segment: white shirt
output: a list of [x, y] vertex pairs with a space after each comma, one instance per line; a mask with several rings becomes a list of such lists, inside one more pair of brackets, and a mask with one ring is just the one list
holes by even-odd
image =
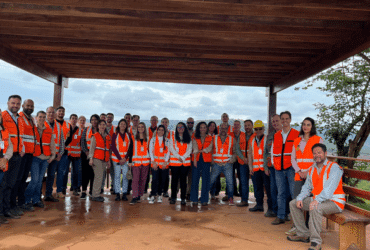
[[[192, 152], [192, 141], [190, 141], [187, 145], [187, 149], [184, 155], [182, 156], [179, 155], [179, 154], [174, 147], [174, 145], [173, 140], [170, 140], [170, 151], [174, 156], [174, 157], [179, 159], [181, 158], [184, 162], [186, 158], [190, 157], [190, 155]], [[176, 141], [175, 142], [176, 144]]]
[[[154, 157], [155, 143], [156, 137], [153, 136], [151, 140], [150, 139], [149, 150], [150, 157], [152, 162], [154, 162]], [[166, 155], [165, 156], [165, 161], [168, 162], [170, 154], [170, 150], [168, 150]], [[163, 142], [163, 137], [158, 137], [159, 146], [161, 146]], [[166, 138], [165, 142], [165, 146], [171, 145], [168, 139]]]

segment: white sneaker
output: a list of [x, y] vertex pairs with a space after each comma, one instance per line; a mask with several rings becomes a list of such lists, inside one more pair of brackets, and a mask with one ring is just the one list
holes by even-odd
[[155, 202], [155, 198], [153, 195], [149, 201], [149, 204], [154, 204]]
[[163, 199], [162, 196], [158, 196], [157, 201], [158, 203], [162, 203], [163, 200], [161, 199]]

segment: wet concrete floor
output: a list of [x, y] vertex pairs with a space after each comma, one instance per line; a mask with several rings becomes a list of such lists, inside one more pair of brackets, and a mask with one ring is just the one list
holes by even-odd
[[[186, 206], [181, 206], [179, 201], [177, 205], [169, 205], [167, 198], [162, 204], [150, 204], [145, 200], [135, 205], [129, 205], [128, 201], [114, 201], [115, 195], [110, 195], [106, 189], [104, 203], [81, 200], [77, 197], [68, 195], [58, 203], [47, 202], [44, 209], [36, 208], [36, 212], [28, 212], [19, 220], [11, 219], [9, 224], [0, 226], [0, 249], [57, 249], [70, 250], [79, 249], [182, 249], [186, 250], [247, 249], [269, 250], [278, 249], [308, 249], [309, 244], [303, 243], [294, 243], [287, 241], [285, 233], [291, 226], [291, 222], [276, 226], [270, 225], [273, 219], [264, 217], [262, 212], [253, 213], [244, 208], [222, 204], [217, 200], [206, 207], [192, 207], [189, 202]], [[339, 245], [338, 231], [328, 231], [323, 231], [324, 249], [338, 249]], [[368, 226], [368, 240], [370, 230]]]

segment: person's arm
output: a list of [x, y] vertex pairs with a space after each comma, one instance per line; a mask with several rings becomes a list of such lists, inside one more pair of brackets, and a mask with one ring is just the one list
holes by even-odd
[[55, 136], [53, 133], [52, 136], [50, 144], [51, 156], [49, 160], [50, 162], [55, 159], [56, 155], [56, 149], [55, 140]]
[[332, 198], [334, 193], [338, 186], [343, 174], [343, 170], [340, 168], [338, 164], [334, 163], [331, 168], [330, 170], [329, 177], [325, 183], [322, 192], [318, 195], [316, 196], [315, 200], [319, 202], [319, 203], [323, 202]]
[[81, 147], [83, 152], [87, 152], [89, 151], [87, 147], [86, 135], [87, 131], [87, 127], [83, 129], [83, 132], [81, 138]]
[[253, 170], [253, 153], [252, 146], [253, 140], [252, 140], [247, 143], [249, 143], [248, 148], [249, 148], [248, 153], [248, 163], [250, 171], [252, 168]]
[[115, 156], [116, 156], [119, 161], [122, 159], [117, 148], [116, 141], [117, 136], [119, 136], [119, 134], [113, 134], [112, 139], [111, 150]]
[[267, 136], [267, 140], [265, 144], [263, 155], [264, 164], [263, 164], [265, 172], [267, 169], [268, 171], [268, 163], [270, 156], [271, 158], [271, 153], [270, 149], [271, 149], [269, 145], [271, 143], [272, 139], [270, 135], [271, 135], [271, 134]]
[[187, 145], [187, 149], [184, 155], [183, 156], [184, 160], [189, 157], [190, 157], [190, 156], [192, 152], [192, 142], [190, 141]]
[[274, 161], [273, 148], [273, 143], [272, 141], [270, 155], [271, 155], [271, 159], [272, 167], [274, 165]]
[[293, 145], [292, 148], [293, 146], [291, 157], [291, 162], [292, 166], [295, 171], [295, 173], [297, 173], [301, 170], [300, 169], [297, 163], [296, 154], [296, 148], [294, 147], [294, 143]]
[[312, 183], [311, 176], [309, 175], [307, 175], [307, 178], [302, 188], [300, 193], [297, 197], [296, 200], [298, 201], [302, 201], [302, 200], [310, 195], [313, 188], [312, 187]]
[[[170, 156], [170, 150], [168, 149], [166, 154], [165, 157], [165, 162], [169, 162]], [[166, 137], [165, 142], [166, 144], [164, 145], [168, 148], [170, 143], [168, 139]]]
[[170, 143], [169, 147], [170, 151], [173, 155], [174, 157], [179, 159], [180, 157], [180, 156], [176, 150], [175, 149], [173, 144], [173, 140], [170, 140]]
[[213, 137], [212, 140], [210, 144], [207, 148], [203, 149], [204, 154], [205, 153], [209, 153], [213, 151]]
[[[60, 133], [59, 154], [62, 155], [64, 154], [65, 148], [64, 132], [63, 131], [62, 125], [60, 125]], [[56, 121], [54, 126], [58, 126], [57, 123], [57, 121]]]
[[91, 139], [89, 154], [87, 158], [90, 159], [92, 159], [94, 155], [94, 153], [96, 146], [96, 140], [94, 136], [92, 136]]
[[196, 156], [196, 154], [200, 153], [199, 152], [199, 149], [197, 143], [195, 139], [192, 139], [193, 154]]
[[[151, 162], [154, 162], [154, 152], [155, 142], [155, 138], [153, 138], [150, 140], [149, 147], [149, 152], [151, 160]], [[164, 141], [161, 143], [165, 143]]]
[[4, 154], [4, 158], [8, 160], [9, 161], [13, 155], [13, 145], [11, 141], [10, 137], [9, 135], [8, 141], [8, 145], [6, 153]]

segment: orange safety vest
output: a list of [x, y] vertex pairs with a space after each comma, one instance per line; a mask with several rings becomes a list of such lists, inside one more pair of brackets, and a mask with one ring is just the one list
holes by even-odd
[[[213, 139], [212, 136], [208, 135], [206, 135], [205, 139], [203, 143], [203, 145], [200, 138], [195, 138], [196, 142], [197, 142], [198, 150], [200, 151], [206, 148], [211, 144]], [[202, 152], [203, 161], [206, 162], [211, 162], [212, 160], [212, 151], [208, 152], [210, 153], [206, 153]], [[199, 161], [200, 156], [199, 152], [197, 155], [197, 159], [195, 160]]]
[[225, 141], [223, 144], [219, 135], [215, 135], [214, 138], [214, 149], [212, 157], [213, 157], [213, 161], [216, 163], [227, 163], [232, 156], [233, 152], [233, 145], [234, 141], [233, 137], [229, 136], [227, 136]]
[[166, 135], [167, 139], [172, 140], [172, 138], [176, 137], [175, 136], [175, 132], [170, 130], [166, 132]]
[[113, 136], [113, 135], [115, 132], [116, 126], [112, 125], [109, 130], [108, 127], [106, 128], [108, 132], [108, 133], [112, 138]]
[[[82, 129], [80, 128], [78, 128], [76, 132], [73, 135], [72, 140], [69, 145], [68, 145], [66, 149], [68, 150], [68, 155], [72, 157], [80, 157], [81, 155], [81, 145]], [[71, 129], [70, 131], [72, 131]]]
[[46, 127], [46, 129], [44, 129], [41, 137], [42, 141], [42, 145], [39, 144], [41, 144], [40, 135], [38, 131], [38, 129], [36, 129], [36, 142], [35, 149], [33, 155], [34, 156], [36, 157], [41, 155], [41, 148], [42, 146], [42, 151], [45, 156], [50, 156], [51, 154], [51, 142], [53, 134], [53, 130], [49, 127]]
[[109, 152], [111, 145], [111, 138], [109, 134], [107, 136], [106, 134], [105, 140], [99, 132], [98, 132], [93, 135], [94, 136], [96, 141], [96, 145], [93, 158], [98, 159], [103, 161], [108, 162], [110, 158], [109, 156]]
[[134, 140], [133, 151], [132, 161], [135, 167], [144, 166], [148, 166], [150, 162], [149, 149], [148, 144], [150, 144], [146, 141], [144, 139], [142, 144], [140, 140]]
[[[317, 171], [316, 167], [312, 167], [309, 169], [309, 173], [311, 178], [313, 189], [311, 193], [313, 194], [313, 199], [323, 191], [323, 187], [325, 186], [325, 182], [328, 180], [330, 173], [331, 168], [334, 163], [334, 162], [327, 161], [327, 165], [324, 165], [319, 175]], [[345, 194], [342, 187], [342, 178], [341, 178], [337, 188], [336, 189], [334, 193], [332, 198], [330, 200], [334, 202], [341, 210], [343, 210], [345, 205]]]
[[35, 139], [36, 133], [35, 134], [36, 127], [33, 122], [32, 124], [22, 111], [19, 114], [21, 119], [19, 119], [19, 123], [20, 127], [22, 127], [23, 130], [22, 137], [23, 144], [25, 148], [25, 153], [28, 153], [33, 154], [35, 149], [36, 141], [36, 137]]
[[254, 172], [259, 171], [264, 171], [264, 166], [263, 168], [264, 162], [263, 155], [265, 144], [265, 135], [260, 142], [260, 145], [258, 146], [256, 138], [256, 136], [254, 136], [251, 145], [251, 149], [253, 153], [253, 170]]
[[92, 127], [93, 126], [89, 126], [88, 128], [87, 126], [86, 135], [86, 140], [87, 148], [90, 149], [91, 139], [93, 134]]
[[[244, 156], [246, 156], [247, 143], [246, 141], [245, 134], [244, 132], [240, 132], [239, 137], [239, 143], [240, 149]], [[239, 156], [237, 156], [237, 159], [240, 165], [245, 165], [245, 163], [243, 159], [239, 158]], [[232, 137], [235, 139], [235, 137], [234, 132]]]
[[[130, 144], [130, 135], [127, 133], [124, 134], [125, 140], [123, 141], [120, 134], [119, 133], [115, 135], [117, 136], [116, 137], [115, 144], [121, 158], [125, 158], [126, 155], [128, 151]], [[119, 160], [113, 152], [112, 154], [112, 160], [117, 163], [119, 162]]]
[[[306, 171], [312, 166], [313, 162], [313, 157], [312, 148], [315, 144], [320, 142], [321, 138], [320, 136], [315, 135], [311, 137], [310, 137], [303, 151], [299, 148], [299, 145], [302, 139], [303, 138], [299, 137], [295, 139], [293, 144], [296, 151], [296, 160], [299, 168], [302, 170]], [[297, 173], [295, 173], [295, 181], [301, 181], [300, 175]]]
[[283, 142], [282, 130], [280, 130], [274, 135], [273, 150], [272, 155], [273, 153], [274, 166], [276, 170], [288, 169], [291, 165], [291, 155], [293, 147], [294, 140], [299, 136], [299, 131], [298, 131], [293, 128], [291, 128], [287, 137], [285, 144]]
[[[62, 127], [60, 124], [57, 120], [54, 120], [54, 124], [53, 133], [55, 136], [55, 141], [56, 151], [58, 152], [60, 148], [60, 142], [62, 131], [63, 133], [64, 142], [67, 138], [68, 132], [69, 132], [69, 128], [66, 122], [67, 121], [64, 121]], [[51, 129], [51, 127], [48, 121], [45, 121], [45, 126]]]
[[[182, 165], [186, 167], [191, 166], [191, 159], [190, 155], [186, 158], [184, 162], [182, 162], [171, 153], [170, 160], [170, 165], [173, 166], [178, 167]], [[181, 156], [185, 155], [186, 151], [187, 151], [188, 144], [181, 142], [179, 142], [175, 140], [175, 136], [173, 136], [172, 139], [174, 148], [179, 155]]]
[[3, 124], [4, 128], [8, 131], [11, 141], [13, 145], [13, 153], [20, 152], [22, 151], [23, 143], [22, 134], [22, 130], [24, 129], [20, 129], [20, 117], [17, 118], [17, 123], [15, 123], [13, 119], [9, 113], [6, 110], [2, 112], [3, 122]]
[[[154, 131], [153, 133], [151, 129], [150, 128], [152, 127], [148, 127], [147, 130], [148, 141], [149, 143], [152, 138], [154, 133]], [[155, 132], [157, 130], [156, 128]]]
[[[154, 147], [154, 161], [158, 164], [159, 168], [164, 169], [163, 166], [164, 161], [165, 163], [165, 157], [167, 154], [169, 149], [168, 146], [165, 141], [162, 141], [162, 145], [159, 145], [159, 142], [158, 135], [156, 135]], [[169, 169], [169, 165], [167, 165], [165, 169]]]
[[[233, 127], [230, 125], [229, 125], [227, 133], [228, 135], [233, 137]], [[218, 124], [217, 129], [219, 135], [220, 133], [220, 127]]]
[[[2, 130], [0, 131], [1, 133], [3, 143], [4, 141], [3, 155], [5, 155], [9, 146], [9, 138], [10, 136], [8, 131], [6, 130]], [[8, 169], [8, 164], [7, 162], [6, 167], [3, 171], [4, 172], [6, 172]]]

